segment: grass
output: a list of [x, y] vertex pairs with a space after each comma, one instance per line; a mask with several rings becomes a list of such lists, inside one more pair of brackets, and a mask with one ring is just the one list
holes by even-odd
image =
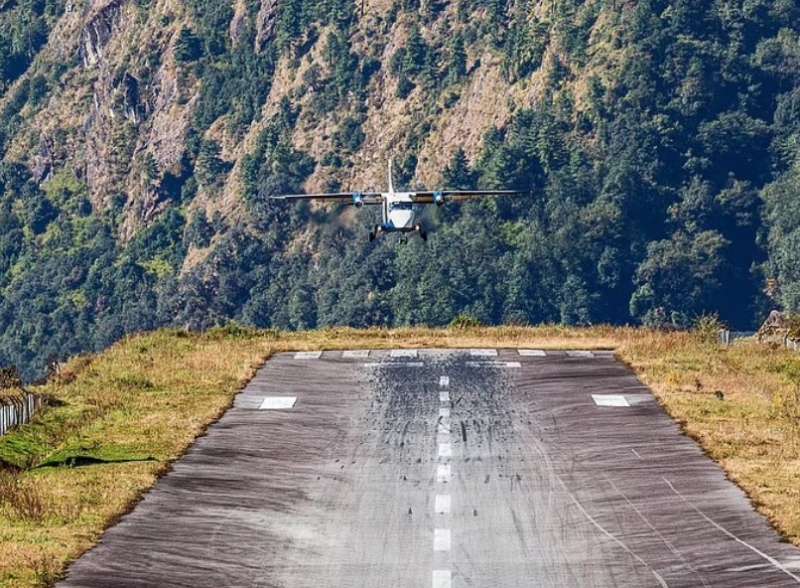
[[0, 586], [50, 585], [62, 575], [67, 564], [96, 543], [104, 530], [132, 507], [207, 426], [221, 415], [258, 366], [275, 351], [358, 348], [453, 347], [613, 348], [653, 389], [662, 404], [750, 496], [755, 504], [791, 542], [800, 543], [800, 355], [747, 343], [723, 350], [701, 334], [656, 332], [629, 328], [597, 327], [583, 329], [549, 326], [447, 329], [336, 329], [299, 333], [251, 330], [231, 327], [196, 335], [174, 330], [130, 337], [98, 356], [75, 358], [35, 392], [49, 395], [53, 404], [31, 423], [0, 439], [0, 518]]

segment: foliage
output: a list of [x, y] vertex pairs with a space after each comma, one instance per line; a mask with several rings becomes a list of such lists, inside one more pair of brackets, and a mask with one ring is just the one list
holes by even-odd
[[[446, 325], [465, 314], [483, 323], [641, 324], [684, 329], [711, 313], [733, 328], [753, 328], [772, 305], [800, 312], [800, 38], [798, 9], [791, 2], [646, 0], [635, 5], [559, 0], [546, 12], [534, 1], [463, 0], [450, 11], [444, 2], [399, 1], [382, 19], [357, 18], [358, 5], [345, 0], [279, 2], [269, 29], [259, 18], [259, 2], [235, 14], [232, 2], [189, 0], [164, 44], [174, 49], [190, 118], [181, 164], [163, 171], [146, 139], [152, 105], [139, 104], [136, 117], [120, 115], [108, 121], [109, 149], [101, 170], [109, 179], [109, 194], [92, 193], [86, 165], [64, 154], [77, 131], [58, 128], [52, 136], [29, 125], [64, 85], [72, 64], [52, 64], [41, 50], [64, 5], [54, 0], [16, 0], [0, 8], [0, 365], [18, 364], [26, 380], [40, 376], [53, 359], [103, 348], [126, 334], [163, 325], [200, 329], [236, 322], [259, 327]], [[426, 246], [415, 240], [397, 247], [392, 238], [365, 244], [363, 225], [379, 223], [379, 212], [367, 206], [353, 220], [336, 206], [284, 205], [268, 200], [271, 195], [302, 190], [307, 179], [344, 191], [375, 141], [375, 98], [392, 101], [385, 88], [407, 102], [377, 107], [404, 114], [390, 125], [397, 184], [413, 187], [425, 140], [473, 87], [475, 77], [498, 66], [512, 89], [495, 97], [514, 106], [503, 125], [487, 133], [477, 153], [472, 145], [449, 144], [439, 183], [443, 189], [512, 188], [530, 192], [522, 196], [427, 210], [423, 219], [432, 236]], [[158, 94], [151, 85], [161, 56], [143, 46], [114, 75], [136, 78], [142, 96]], [[150, 217], [139, 219], [126, 191], [140, 179], [146, 186]], [[267, 105], [276, 72], [300, 72], [277, 103]], [[318, 128], [313, 144], [296, 140]], [[246, 152], [234, 168], [228, 157], [237, 157], [238, 145]], [[14, 161], [23, 149], [32, 154], [24, 163]], [[142, 227], [128, 233], [133, 217]]]

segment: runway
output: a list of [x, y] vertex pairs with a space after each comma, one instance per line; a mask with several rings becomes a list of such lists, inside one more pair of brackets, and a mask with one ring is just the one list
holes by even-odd
[[267, 362], [223, 417], [121, 522], [106, 532], [100, 544], [73, 564], [61, 586], [136, 586], [336, 588], [689, 587], [784, 587], [800, 585], [800, 550], [783, 542], [745, 497], [661, 409], [648, 389], [609, 352], [475, 349], [463, 350], [332, 351], [277, 355]]

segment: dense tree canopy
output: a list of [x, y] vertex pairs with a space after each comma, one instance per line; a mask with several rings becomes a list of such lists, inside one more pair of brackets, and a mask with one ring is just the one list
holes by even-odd
[[[108, 345], [126, 333], [168, 325], [202, 328], [234, 319], [254, 326], [302, 329], [332, 325], [446, 325], [463, 314], [485, 323], [627, 323], [683, 327], [710, 312], [740, 329], [755, 325], [772, 305], [800, 312], [800, 11], [794, 1], [740, 0], [644, 0], [637, 3], [556, 1], [545, 19], [532, 1], [463, 0], [457, 3], [397, 0], [382, 27], [402, 22], [404, 33], [384, 65], [385, 39], [363, 39], [354, 2], [342, 0], [279, 2], [271, 40], [261, 45], [253, 6], [243, 17], [236, 40], [231, 36], [232, 2], [193, 0], [187, 3], [191, 24], [178, 29], [173, 49], [181, 73], [199, 80], [184, 168], [157, 187], [171, 203], [130, 240], [119, 239], [119, 217], [124, 204], [94, 211], [82, 175], [65, 167], [44, 179], [6, 155], [0, 168], [0, 364], [18, 364], [29, 378], [43, 373], [50, 360]], [[301, 204], [290, 208], [267, 199], [270, 194], [299, 190], [315, 169], [346, 170], [367, 140], [365, 105], [379, 70], [399, 100], [418, 100], [419, 112], [397, 154], [398, 180], [412, 182], [429, 122], [462, 93], [479, 58], [493, 54], [510, 84], [536, 76], [538, 97], [484, 137], [481, 153], [471, 161], [458, 143], [441, 174], [442, 188], [520, 188], [530, 195], [429, 210], [424, 218], [432, 233], [429, 242], [365, 241], [365, 228], [377, 221], [377, 211], [364, 209], [355, 214]], [[60, 1], [0, 2], [0, 146], [4, 153], [24, 114], [41, 107], [61, 70], [37, 77], [25, 75], [62, 8]], [[233, 171], [214, 132], [222, 123], [232, 136], [243, 136], [263, 112], [280, 58], [299, 59], [314, 47], [320, 58], [302, 72], [302, 86], [269, 107], [270, 117], [258, 127], [239, 168]], [[301, 107], [329, 124], [332, 151], [316, 159], [292, 141]], [[224, 179], [238, 172], [246, 214], [234, 221], [210, 214], [194, 201], [199, 189], [208, 198], [219, 198]], [[123, 178], [133, 164], [135, 122], [119, 125], [119, 146], [108, 169]], [[601, 43], [615, 65], [602, 69], [593, 60], [592, 42]], [[432, 36], [430, 26], [445, 17], [452, 34]], [[189, 250], [207, 253], [200, 263], [186, 263]]]

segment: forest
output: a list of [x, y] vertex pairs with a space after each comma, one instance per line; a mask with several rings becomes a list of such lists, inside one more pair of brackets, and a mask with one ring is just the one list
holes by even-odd
[[[603, 1], [395, 0], [381, 26], [384, 34], [400, 24], [407, 33], [399, 41], [368, 29], [370, 43], [355, 43], [361, 15], [350, 0], [288, 0], [279, 3], [271, 37], [262, 43], [256, 25], [260, 2], [246, 2], [235, 43], [229, 34], [235, 4], [218, 0], [187, 0], [177, 31], [171, 49], [179, 74], [193, 81], [192, 108], [181, 173], [168, 173], [144, 158], [141, 181], [151, 181], [164, 209], [125, 239], [119, 238], [128, 198], [122, 183], [102, 207], [91, 195], [85, 173], [64, 153], [44, 176], [9, 147], [36, 113], [45, 111], [81, 59], [50, 64], [40, 56], [66, 7], [58, 0], [0, 1], [0, 365], [17, 365], [28, 380], [42, 376], [51, 364], [73, 354], [103, 349], [127, 334], [167, 326], [200, 330], [232, 321], [263, 328], [306, 329], [342, 325], [447, 325], [457, 320], [486, 324], [631, 324], [682, 329], [709, 315], [736, 329], [754, 328], [773, 307], [800, 313], [800, 7], [792, 0], [644, 0], [634, 3]], [[414, 189], [421, 146], [443, 109], [467, 90], [478, 54], [496, 57], [509, 88], [537, 76], [541, 94], [513, 111], [506, 123], [485, 133], [477, 156], [469, 157], [462, 145], [452, 143], [437, 188], [497, 188], [526, 190], [525, 197], [449, 206], [426, 212], [429, 242], [365, 239], [378, 211], [286, 205], [268, 200], [271, 194], [300, 191], [314, 171], [331, 170], [328, 188], [350, 190], [337, 171], [352, 168], [369, 135], [365, 105], [379, 83], [392, 84], [394, 101], [419, 100], [418, 115], [396, 151], [399, 183]], [[281, 62], [302, 59], [314, 46], [320, 62], [304, 71], [301, 87], [275, 104], [268, 101]], [[337, 122], [325, 156], [311, 154], [291, 140], [300, 119]], [[208, 214], [197, 202], [223, 194], [223, 184], [235, 173], [241, 185], [239, 215]], [[268, 111], [239, 166], [234, 166], [213, 132], [223, 119], [227, 134], [242, 137]], [[110, 176], [130, 174], [126, 146], [138, 130], [132, 122], [107, 164]], [[430, 35], [442, 22], [452, 23], [453, 35]], [[209, 251], [200, 264], [186, 264], [193, 250]], [[129, 10], [152, 11], [151, 2], [139, 0]], [[389, 41], [400, 44], [386, 60]]]

